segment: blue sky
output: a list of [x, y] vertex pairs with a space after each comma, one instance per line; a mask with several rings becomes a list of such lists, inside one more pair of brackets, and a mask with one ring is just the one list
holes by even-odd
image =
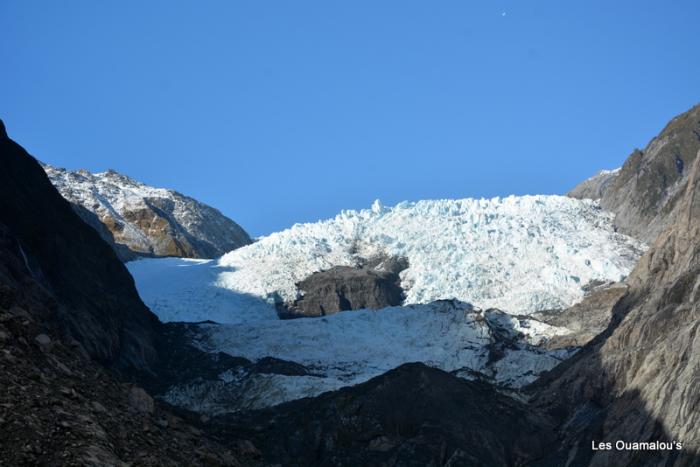
[[408, 200], [564, 192], [599, 169], [619, 166], [634, 147], [643, 147], [670, 118], [699, 102], [700, 2], [694, 1], [378, 1], [124, 1], [116, 2], [3, 0], [0, 5], [0, 114], [11, 136], [38, 158], [53, 165], [97, 171], [112, 168], [153, 185], [173, 188], [217, 207], [257, 236], [301, 222], [334, 216], [340, 209], [368, 207], [376, 197], [386, 204]]

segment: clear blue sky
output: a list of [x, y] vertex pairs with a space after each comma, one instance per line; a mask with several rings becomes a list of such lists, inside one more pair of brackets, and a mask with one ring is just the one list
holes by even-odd
[[599, 169], [618, 167], [635, 146], [643, 147], [670, 118], [700, 101], [700, 1], [563, 1], [559, 0], [469, 1], [182, 1], [54, 1], [2, 0], [0, 6], [0, 114], [11, 136], [41, 160], [58, 166], [100, 171], [110, 167], [152, 185], [170, 187], [215, 206], [257, 236], [301, 222], [334, 216], [340, 209], [368, 207], [375, 197], [390, 205], [406, 199], [477, 197], [533, 193], [562, 193]]

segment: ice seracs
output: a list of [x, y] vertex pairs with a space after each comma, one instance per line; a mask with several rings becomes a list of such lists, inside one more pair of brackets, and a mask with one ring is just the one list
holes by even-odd
[[505, 198], [419, 201], [414, 203], [404, 202], [392, 208], [384, 207], [377, 200], [369, 210], [344, 211], [333, 219], [307, 224], [298, 224], [287, 230], [262, 238], [254, 244], [227, 254], [220, 259], [220, 266], [231, 269], [220, 274], [217, 284], [222, 288], [271, 300], [294, 301], [298, 292], [295, 284], [314, 272], [340, 265], [353, 267], [361, 259], [378, 253], [408, 258], [409, 267], [401, 273], [402, 286], [406, 292], [406, 304], [425, 303], [441, 299], [459, 299], [482, 308], [497, 308], [520, 314], [569, 306], [584, 297], [582, 287], [591, 281], [619, 281], [627, 275], [644, 248], [642, 244], [615, 231], [610, 213], [603, 212], [595, 202], [558, 196], [513, 196]]

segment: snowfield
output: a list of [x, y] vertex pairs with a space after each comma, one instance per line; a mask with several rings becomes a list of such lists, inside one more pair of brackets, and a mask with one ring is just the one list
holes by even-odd
[[[646, 247], [633, 239], [615, 232], [611, 214], [602, 211], [596, 202], [557, 196], [527, 196], [506, 198], [424, 201], [400, 204], [390, 209], [376, 201], [370, 210], [344, 211], [332, 220], [297, 225], [227, 254], [219, 260], [149, 259], [127, 263], [143, 300], [163, 321], [212, 322], [198, 325], [194, 344], [207, 352], [224, 352], [255, 361], [267, 356], [300, 363], [313, 372], [305, 376], [222, 374], [219, 381], [202, 381], [171, 388], [166, 398], [171, 403], [213, 413], [261, 407], [365, 381], [407, 362], [420, 361], [466, 378], [481, 377], [511, 388], [519, 388], [570, 355], [573, 349], [549, 351], [540, 346], [550, 337], [570, 332], [527, 317], [535, 311], [568, 307], [584, 297], [584, 287], [593, 281], [619, 281], [627, 275]], [[400, 276], [407, 297], [404, 306], [373, 310], [348, 311], [321, 318], [278, 320], [274, 304], [298, 298], [295, 284], [312, 273], [340, 265], [354, 266], [377, 254], [407, 257], [410, 266]], [[504, 345], [494, 353], [494, 346]]]
[[425, 303], [442, 299], [458, 299], [482, 308], [498, 308], [512, 313], [527, 314], [541, 310], [565, 308], [582, 299], [584, 292], [581, 288], [592, 281], [619, 281], [627, 275], [643, 251], [645, 246], [631, 238], [615, 232], [612, 214], [602, 211], [596, 202], [559, 196], [512, 196], [507, 198], [421, 201], [414, 203], [404, 202], [392, 208], [382, 206], [377, 200], [370, 210], [344, 211], [333, 219], [314, 223], [298, 224], [289, 229], [263, 238], [251, 245], [231, 252], [221, 258], [220, 265], [231, 269], [220, 274], [217, 284], [223, 288], [273, 301], [280, 299], [289, 303], [298, 297], [295, 284], [314, 272], [340, 265], [354, 266], [362, 259], [380, 253], [408, 258], [409, 268], [401, 273], [403, 288], [407, 291], [406, 304]]

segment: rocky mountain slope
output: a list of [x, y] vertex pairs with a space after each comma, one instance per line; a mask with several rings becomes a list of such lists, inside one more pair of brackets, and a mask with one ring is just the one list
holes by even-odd
[[[569, 459], [572, 465], [614, 466], [623, 465], [699, 465], [700, 432], [697, 428], [700, 423], [700, 392], [696, 383], [700, 374], [700, 343], [698, 331], [700, 324], [700, 156], [696, 155], [688, 171], [687, 180], [664, 230], [636, 267], [627, 281], [629, 292], [615, 305], [611, 322], [605, 331], [593, 340], [575, 357], [564, 363], [536, 385], [536, 405], [552, 413], [558, 413], [564, 421], [560, 427], [560, 441], [555, 459]], [[593, 451], [589, 448], [591, 440], [610, 442], [629, 440], [644, 442], [662, 441], [682, 443], [683, 450], [665, 450], [653, 453], [641, 451]]]
[[60, 193], [76, 207], [76, 211], [93, 226], [89, 213], [93, 213], [106, 228], [109, 233], [98, 227], [103, 238], [114, 247], [122, 259], [130, 259], [129, 251], [138, 255], [155, 256], [174, 256], [196, 258], [214, 258], [253, 241], [242, 228], [213, 208], [172, 190], [150, 187], [112, 170], [94, 174], [83, 170], [69, 171], [44, 165], [47, 174]]
[[[241, 465], [247, 455], [255, 455], [253, 447], [243, 443], [241, 448], [229, 449], [206, 437], [189, 416], [153, 399], [140, 387], [123, 381], [139, 381], [154, 387], [167, 381], [172, 374], [196, 378], [217, 363], [203, 353], [176, 343], [163, 347], [168, 338], [165, 328], [140, 300], [128, 271], [94, 229], [84, 223], [51, 184], [38, 162], [7, 136], [4, 126], [0, 121], [0, 465]], [[173, 361], [184, 362], [183, 353], [191, 360], [203, 356], [188, 372]]]
[[594, 176], [582, 182], [569, 192], [567, 195], [574, 198], [581, 199], [585, 199], [600, 200], [608, 190], [611, 185], [616, 179], [620, 172], [621, 168], [610, 170], [602, 170]]
[[693, 164], [700, 146], [700, 104], [688, 111], [674, 118], [647, 146], [644, 150], [635, 150], [618, 171], [596, 176], [583, 182], [568, 194], [573, 197], [599, 199], [602, 208], [616, 214], [615, 223], [623, 232], [651, 244], [660, 233], [668, 227], [673, 217], [671, 213], [683, 197], [689, 176], [689, 169]]

